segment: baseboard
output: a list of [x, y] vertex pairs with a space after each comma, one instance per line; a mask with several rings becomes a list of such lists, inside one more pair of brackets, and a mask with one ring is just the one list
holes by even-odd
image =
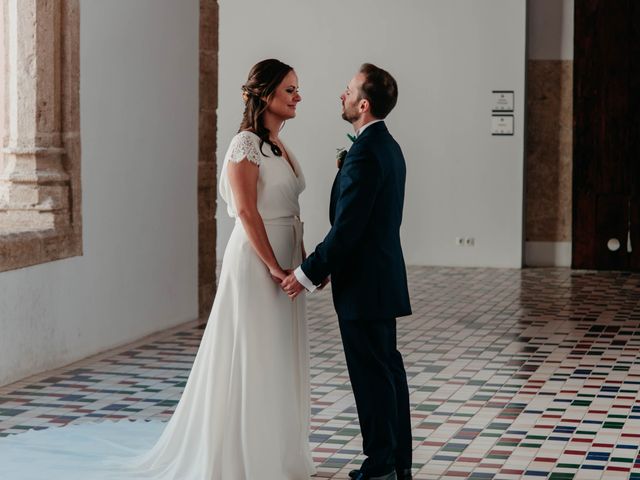
[[544, 242], [532, 241], [525, 243], [525, 265], [531, 267], [570, 267], [572, 258], [572, 242]]

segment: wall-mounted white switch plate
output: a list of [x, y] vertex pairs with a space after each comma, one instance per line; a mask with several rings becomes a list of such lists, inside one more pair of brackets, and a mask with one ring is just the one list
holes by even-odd
[[492, 91], [492, 112], [514, 112], [514, 91]]
[[491, 134], [495, 136], [514, 135], [514, 115], [497, 115], [493, 114], [491, 120]]

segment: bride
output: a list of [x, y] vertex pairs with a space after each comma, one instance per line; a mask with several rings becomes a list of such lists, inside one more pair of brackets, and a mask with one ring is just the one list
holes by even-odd
[[77, 425], [11, 436], [0, 441], [0, 479], [41, 479], [44, 471], [48, 479], [92, 479], [223, 480], [305, 480], [315, 473], [308, 443], [310, 415], [309, 358], [304, 296], [291, 301], [278, 284], [305, 257], [298, 197], [305, 187], [305, 180], [297, 160], [277, 135], [285, 121], [294, 117], [300, 99], [297, 76], [291, 67], [275, 59], [268, 59], [255, 64], [242, 88], [245, 108], [239, 132], [232, 140], [224, 160], [219, 186], [229, 214], [236, 222], [224, 254], [217, 293], [207, 327], [181, 399], [170, 421], [160, 426], [155, 422], [127, 422]]

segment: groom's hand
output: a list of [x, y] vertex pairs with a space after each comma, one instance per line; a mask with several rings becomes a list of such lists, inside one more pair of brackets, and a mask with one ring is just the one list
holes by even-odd
[[294, 273], [290, 273], [280, 284], [283, 290], [292, 300], [296, 298], [304, 288], [304, 286], [298, 282], [297, 278], [296, 278]]

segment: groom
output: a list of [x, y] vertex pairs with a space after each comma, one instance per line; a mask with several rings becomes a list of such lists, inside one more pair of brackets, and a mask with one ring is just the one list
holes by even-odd
[[305, 288], [311, 292], [325, 284], [329, 275], [333, 285], [332, 291], [350, 378], [356, 402], [366, 458], [361, 468], [350, 473], [351, 478], [357, 480], [411, 480], [412, 454], [408, 386], [402, 358], [396, 347], [396, 317], [411, 315], [405, 267], [399, 235], [403, 209], [406, 169], [402, 150], [389, 132], [383, 120], [395, 106], [398, 92], [396, 80], [387, 72], [367, 62], [351, 80], [341, 97], [343, 118], [353, 125], [356, 137], [335, 179], [331, 192], [330, 213], [331, 229], [324, 239], [301, 265], [282, 282], [283, 289], [292, 299]]

